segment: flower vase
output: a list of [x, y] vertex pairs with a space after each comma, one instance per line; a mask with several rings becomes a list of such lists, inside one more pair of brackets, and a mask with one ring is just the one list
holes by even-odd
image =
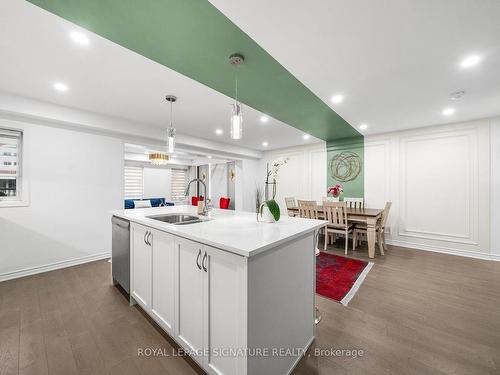
[[262, 207], [262, 215], [258, 213], [257, 216], [257, 221], [262, 222], [270, 223], [274, 223], [276, 222], [271, 212], [267, 206], [263, 206], [265, 207]]

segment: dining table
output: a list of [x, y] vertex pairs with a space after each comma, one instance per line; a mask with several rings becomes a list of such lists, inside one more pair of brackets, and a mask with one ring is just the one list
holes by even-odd
[[[367, 227], [367, 231], [368, 253], [369, 258], [375, 258], [376, 234], [376, 223], [380, 218], [383, 212], [383, 209], [365, 208], [353, 208], [347, 207], [346, 212], [348, 221], [359, 223], [366, 223]], [[324, 212], [323, 205], [317, 205], [316, 209], [319, 216], [324, 216]], [[288, 211], [299, 214], [299, 210], [298, 206], [294, 207], [289, 207]]]

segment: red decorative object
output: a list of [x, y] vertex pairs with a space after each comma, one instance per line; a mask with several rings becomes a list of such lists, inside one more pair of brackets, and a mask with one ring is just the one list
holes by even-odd
[[204, 199], [204, 197], [202, 196], [193, 196], [191, 199], [192, 204], [193, 206], [197, 206], [198, 205], [198, 201], [203, 201]]
[[230, 202], [230, 198], [221, 197], [220, 199], [219, 206], [222, 209], [228, 209], [229, 207]]
[[[346, 305], [352, 297], [363, 281], [372, 264], [368, 262], [341, 256], [324, 252], [321, 252], [316, 258], [316, 293], [322, 296], [329, 298]], [[353, 289], [353, 293], [348, 294]]]

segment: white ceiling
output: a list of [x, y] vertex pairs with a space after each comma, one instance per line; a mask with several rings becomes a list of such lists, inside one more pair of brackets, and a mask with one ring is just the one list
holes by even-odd
[[[265, 124], [260, 122], [261, 113], [244, 105], [244, 138], [238, 141], [231, 140], [229, 136], [230, 98], [180, 74], [103, 38], [83, 30], [90, 37], [90, 44], [86, 46], [77, 45], [70, 39], [70, 33], [81, 29], [70, 23], [25, 1], [17, 0], [1, 0], [0, 5], [0, 90], [70, 107], [113, 116], [144, 124], [145, 137], [150, 127], [167, 127], [169, 115], [169, 105], [164, 99], [166, 94], [176, 95], [179, 99], [174, 108], [174, 123], [179, 133], [258, 150], [273, 149], [320, 141], [312, 136], [307, 142], [302, 137], [304, 133], [273, 118]], [[55, 91], [52, 86], [55, 81], [63, 82], [69, 86], [69, 91], [63, 93]], [[224, 134], [219, 136], [214, 133], [217, 128], [223, 129]], [[261, 146], [264, 141], [270, 142], [268, 147]]]
[[[380, 0], [316, 0], [300, 1], [278, 0], [209, 0], [220, 10], [319, 97], [331, 106], [353, 126], [366, 123], [370, 126], [364, 133], [369, 134], [500, 115], [500, 0]], [[459, 62], [472, 53], [482, 57], [481, 64], [467, 70], [460, 69]], [[449, 93], [466, 89], [466, 94], [461, 100], [453, 101], [448, 98]], [[331, 95], [342, 93], [345, 98], [341, 104], [333, 105], [330, 101]], [[445, 117], [440, 113], [447, 107], [453, 107], [457, 110], [453, 116]]]

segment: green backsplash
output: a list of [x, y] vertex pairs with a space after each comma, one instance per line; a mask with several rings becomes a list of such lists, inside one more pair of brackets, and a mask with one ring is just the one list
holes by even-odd
[[344, 191], [343, 197], [364, 197], [364, 136], [357, 136], [338, 140], [327, 141], [327, 187], [332, 186], [337, 183], [342, 184]]

